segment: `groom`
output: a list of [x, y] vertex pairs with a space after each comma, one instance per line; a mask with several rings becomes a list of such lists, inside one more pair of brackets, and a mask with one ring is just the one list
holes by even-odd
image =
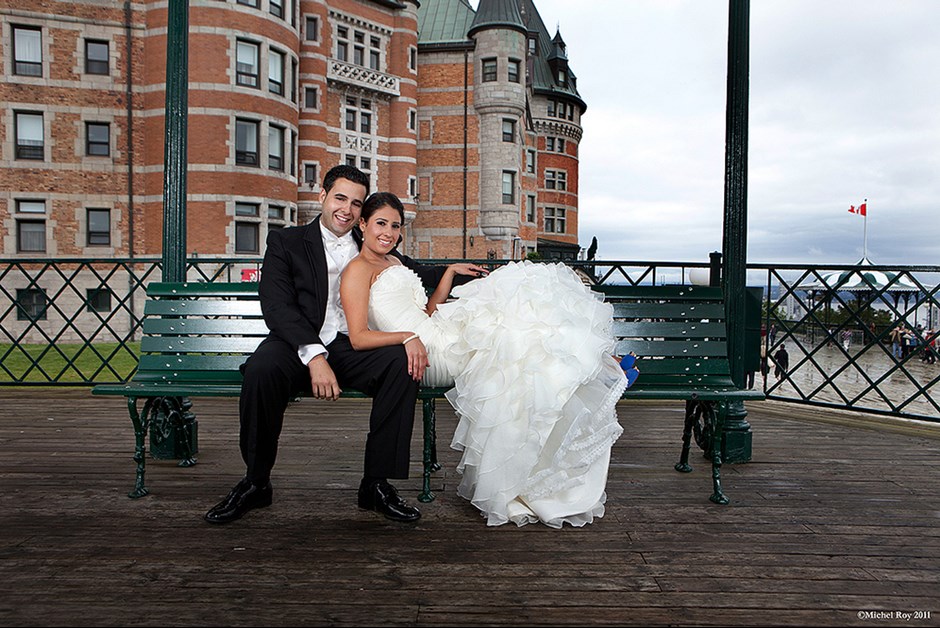
[[[365, 351], [352, 350], [339, 297], [339, 275], [357, 253], [362, 240], [357, 228], [362, 205], [369, 191], [369, 177], [354, 167], [340, 164], [326, 174], [319, 197], [323, 213], [308, 225], [269, 231], [259, 287], [263, 316], [270, 333], [242, 367], [243, 381], [240, 399], [240, 447], [247, 474], [224, 499], [208, 511], [204, 518], [208, 523], [223, 524], [237, 520], [252, 509], [267, 507], [272, 503], [271, 471], [274, 466], [285, 411], [290, 399], [302, 391], [318, 399], [336, 400], [345, 385], [373, 396], [362, 480], [358, 492], [358, 506], [396, 521], [411, 522], [420, 519], [420, 511], [403, 500], [387, 479], [408, 477], [410, 447], [418, 383], [408, 373], [409, 352], [425, 351], [420, 342]], [[445, 267], [418, 265], [405, 256], [398, 256], [433, 289], [440, 279]]]

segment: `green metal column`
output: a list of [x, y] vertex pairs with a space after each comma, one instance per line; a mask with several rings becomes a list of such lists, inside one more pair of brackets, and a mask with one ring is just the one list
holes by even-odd
[[[163, 266], [162, 281], [181, 282], [186, 280], [186, 252], [187, 248], [186, 217], [188, 81], [188, 46], [189, 0], [169, 0], [167, 22], [164, 181], [163, 200], [163, 239], [162, 258]], [[151, 454], [157, 458], [177, 458], [185, 451], [179, 466], [189, 466], [195, 463], [197, 428], [196, 416], [188, 410], [192, 405], [188, 398], [170, 397], [149, 400], [148, 404], [153, 410], [149, 416]]]
[[165, 130], [163, 253], [163, 281], [186, 281], [186, 195], [187, 147], [188, 67], [188, 0], [169, 0], [168, 15], [166, 75]]
[[[728, 347], [731, 376], [736, 385], [744, 388], [745, 382], [746, 264], [747, 230], [748, 114], [749, 79], [749, 0], [729, 0], [728, 64], [726, 114], [726, 156], [723, 243], [723, 261], [722, 284], [726, 300], [728, 328]], [[722, 449], [724, 462], [744, 462], [751, 458], [751, 434], [743, 402], [729, 404]]]

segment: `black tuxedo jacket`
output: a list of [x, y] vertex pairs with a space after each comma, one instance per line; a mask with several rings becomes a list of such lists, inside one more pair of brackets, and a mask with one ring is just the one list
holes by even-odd
[[[276, 337], [296, 347], [308, 344], [322, 344], [319, 333], [324, 320], [328, 296], [327, 262], [322, 239], [319, 217], [307, 225], [269, 231], [261, 273], [259, 292], [264, 320], [270, 331], [269, 337]], [[402, 262], [417, 273], [427, 289], [434, 290], [446, 270], [445, 266], [419, 264], [410, 258], [393, 251]], [[361, 233], [356, 229], [352, 232], [357, 245], [361, 247]]]

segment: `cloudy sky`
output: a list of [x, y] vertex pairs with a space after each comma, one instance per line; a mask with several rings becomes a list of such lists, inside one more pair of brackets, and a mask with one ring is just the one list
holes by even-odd
[[[940, 264], [940, 40], [940, 0], [752, 0], [750, 28], [750, 104], [748, 210], [748, 260], [752, 262], [852, 264], [862, 258], [864, 219], [847, 210], [868, 200], [868, 255], [875, 264]], [[559, 25], [580, 92], [588, 105], [580, 151], [580, 239], [583, 247], [598, 236], [598, 259], [696, 261], [721, 248], [724, 184], [724, 149], [728, 0], [535, 0], [551, 35]]]

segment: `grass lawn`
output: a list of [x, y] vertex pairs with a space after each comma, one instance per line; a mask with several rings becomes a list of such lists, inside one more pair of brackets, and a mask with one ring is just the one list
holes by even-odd
[[137, 342], [122, 346], [117, 343], [71, 344], [36, 344], [22, 345], [0, 344], [0, 384], [15, 383], [111, 383], [125, 381], [136, 369], [141, 345]]

